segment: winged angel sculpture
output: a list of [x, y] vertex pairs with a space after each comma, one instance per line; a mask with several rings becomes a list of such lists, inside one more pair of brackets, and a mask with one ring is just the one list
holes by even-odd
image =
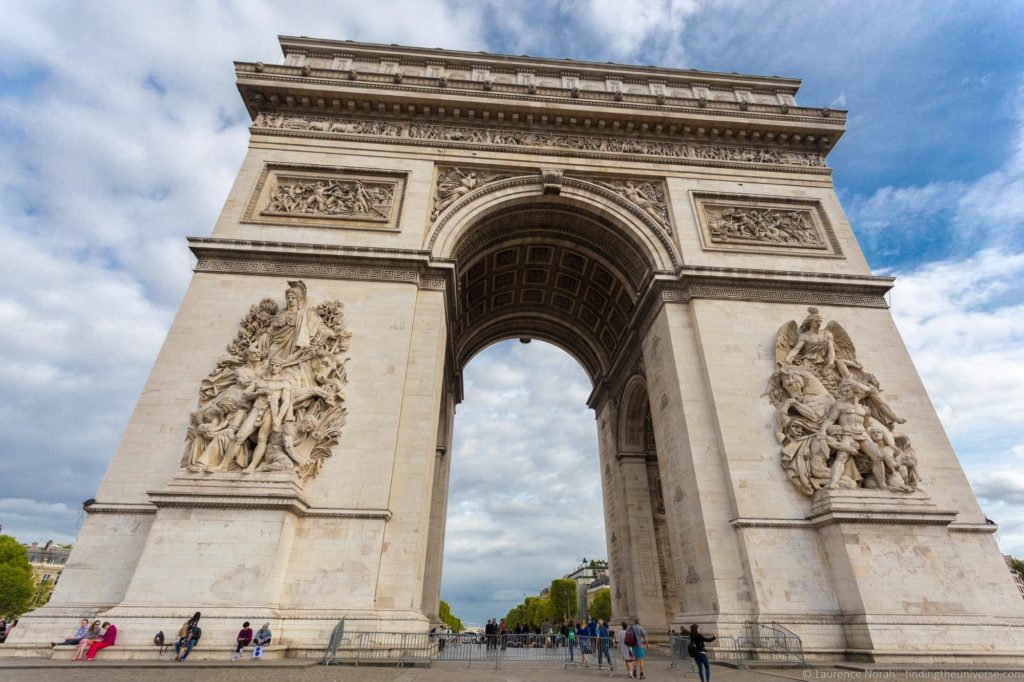
[[283, 310], [269, 297], [250, 308], [226, 354], [200, 386], [198, 407], [191, 415], [181, 467], [192, 474], [227, 472], [294, 472], [302, 482], [314, 478], [332, 454], [346, 419], [345, 394], [347, 358], [342, 355], [348, 350], [351, 334], [346, 329], [341, 301], [328, 301], [314, 307], [308, 305], [306, 284], [301, 281], [289, 281]]
[[778, 330], [775, 347], [776, 369], [770, 380], [766, 394], [776, 409], [776, 437], [782, 445], [782, 465], [793, 484], [804, 494], [810, 496], [818, 489], [865, 488], [910, 492], [918, 488], [917, 457], [908, 437], [895, 431], [905, 420], [898, 417], [882, 396], [879, 381], [857, 361], [853, 341], [842, 325], [833, 320], [823, 327], [823, 317], [812, 306], [802, 324], [790, 320]]

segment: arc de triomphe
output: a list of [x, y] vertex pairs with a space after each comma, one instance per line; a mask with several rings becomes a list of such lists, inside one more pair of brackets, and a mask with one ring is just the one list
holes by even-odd
[[564, 348], [583, 365], [593, 383], [615, 618], [639, 616], [653, 633], [693, 622], [723, 634], [736, 633], [745, 621], [776, 621], [801, 634], [807, 653], [824, 658], [1024, 660], [1024, 604], [886, 306], [891, 278], [873, 276], [837, 200], [825, 158], [844, 131], [845, 112], [797, 105], [798, 80], [283, 37], [284, 64], [236, 63], [238, 89], [252, 118], [249, 150], [211, 236], [191, 238], [195, 274], [87, 518], [50, 605], [23, 619], [11, 646], [26, 655], [94, 613], [119, 625], [122, 635], [110, 656], [156, 655], [151, 638], [201, 609], [207, 645], [232, 642], [241, 621], [269, 622], [287, 655], [314, 655], [338, 619], [363, 629], [426, 631], [438, 609], [453, 420], [465, 364], [490, 343], [509, 338], [539, 338]]

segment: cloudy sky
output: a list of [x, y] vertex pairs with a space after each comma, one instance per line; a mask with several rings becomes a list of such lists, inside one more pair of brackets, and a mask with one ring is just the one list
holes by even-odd
[[[1024, 554], [1024, 149], [1024, 4], [1000, 2], [727, 2], [644, 0], [328, 2], [21, 2], [6, 0], [0, 24], [0, 369], [0, 524], [22, 540], [75, 538], [81, 501], [93, 495], [188, 281], [191, 263], [183, 237], [208, 234], [246, 150], [247, 119], [233, 83], [232, 60], [281, 61], [276, 34], [285, 34], [800, 77], [802, 104], [850, 109], [849, 129], [830, 159], [841, 200], [876, 272], [899, 275], [892, 310], [985, 510], [1000, 523], [1003, 551]], [[443, 594], [461, 617], [475, 622], [499, 614], [584, 557], [604, 555], [594, 422], [584, 403], [590, 385], [576, 362], [549, 345], [510, 343], [493, 346], [470, 364], [457, 426]]]

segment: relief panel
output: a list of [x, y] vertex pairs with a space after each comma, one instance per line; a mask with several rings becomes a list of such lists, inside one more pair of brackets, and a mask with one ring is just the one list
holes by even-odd
[[803, 256], [842, 257], [842, 252], [836, 236], [820, 202], [811, 200], [731, 194], [692, 193], [703, 249], [711, 251], [724, 251], [799, 255]]
[[268, 224], [394, 230], [398, 227], [407, 174], [403, 172], [288, 164], [267, 164], [261, 174], [243, 217], [243, 222]]

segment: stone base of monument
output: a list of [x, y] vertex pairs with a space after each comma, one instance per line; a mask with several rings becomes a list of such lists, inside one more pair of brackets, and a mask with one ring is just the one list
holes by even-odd
[[821, 490], [814, 495], [809, 515], [802, 519], [749, 519], [737, 524], [745, 535], [757, 568], [772, 576], [755, 585], [762, 591], [796, 586], [810, 565], [805, 548], [821, 544], [827, 551], [826, 576], [807, 575], [807, 586], [824, 577], [835, 587], [835, 601], [810, 599], [805, 588], [796, 602], [783, 601], [791, 609], [757, 613], [685, 613], [672, 624], [675, 629], [697, 622], [703, 630], [734, 639], [731, 646], [741, 650], [756, 637], [756, 624], [778, 624], [800, 636], [804, 657], [809, 661], [847, 661], [921, 665], [971, 663], [1018, 666], [1024, 659], [1024, 618], [1015, 617], [1020, 604], [1004, 602], [1021, 596], [993, 589], [985, 581], [1000, 585], [1005, 568], [994, 548], [993, 527], [959, 523], [956, 512], [937, 506], [924, 489], [902, 494], [866, 489]]
[[[243, 621], [248, 620], [255, 631], [263, 622], [269, 622], [275, 640], [264, 652], [268, 659], [321, 657], [326, 649], [331, 633], [340, 619], [346, 618], [346, 629], [362, 632], [400, 632], [423, 633], [428, 631], [425, 619], [416, 612], [325, 613], [312, 610], [286, 613], [236, 609], [203, 609], [201, 623], [203, 634], [200, 644], [189, 656], [189, 660], [228, 660], [234, 652], [234, 642]], [[173, 646], [176, 634], [184, 619], [180, 610], [126, 607], [118, 607], [99, 613], [87, 610], [80, 611], [114, 623], [118, 626], [117, 644], [100, 652], [98, 660], [174, 660]], [[64, 640], [70, 627], [76, 624], [76, 618], [63, 610], [42, 608], [21, 618], [18, 628], [6, 644], [0, 645], [0, 657], [27, 657], [68, 660], [74, 657], [75, 647], [50, 647], [48, 642]], [[166, 644], [163, 651], [153, 644], [153, 637], [160, 631], [164, 632]], [[251, 646], [245, 656], [251, 659]]]
[[[152, 519], [144, 551], [131, 576], [124, 598], [119, 604], [54, 603], [22, 617], [7, 646], [0, 647], [0, 656], [55, 656], [48, 643], [68, 637], [81, 618], [108, 620], [118, 626], [118, 644], [100, 654], [110, 660], [160, 657], [152, 638], [161, 630], [170, 644], [182, 623], [197, 610], [202, 612], [203, 648], [222, 658], [222, 646], [231, 646], [244, 621], [249, 621], [254, 630], [267, 621], [274, 635], [274, 657], [320, 657], [336, 624], [344, 617], [353, 629], [363, 631], [428, 633], [430, 625], [422, 613], [412, 610], [369, 608], [328, 608], [341, 598], [373, 605], [373, 583], [362, 579], [360, 561], [366, 547], [379, 548], [389, 510], [314, 507], [309, 502], [295, 473], [289, 472], [247, 474], [232, 472], [198, 476], [179, 475], [161, 490], [148, 492], [151, 508], [144, 518]], [[335, 571], [322, 571], [301, 585], [289, 587], [284, 576], [297, 568], [292, 562], [293, 547], [304, 542], [323, 556], [339, 556]], [[323, 608], [295, 608], [288, 601], [290, 589], [323, 593]], [[99, 575], [71, 574], [79, 598], [90, 595], [91, 581], [104, 579]], [[102, 543], [103, 538], [90, 538], [85, 528], [79, 538]], [[118, 509], [104, 510], [99, 517], [122, 513]], [[224, 518], [224, 509], [236, 510], [230, 520]], [[309, 520], [324, 527], [309, 530]], [[198, 649], [190, 657], [205, 658]], [[340, 596], [339, 585], [348, 587]]]

